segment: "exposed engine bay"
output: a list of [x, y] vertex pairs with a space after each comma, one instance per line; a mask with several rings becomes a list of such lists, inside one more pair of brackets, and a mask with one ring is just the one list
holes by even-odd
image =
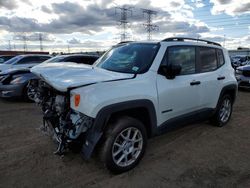
[[81, 147], [84, 141], [85, 134], [88, 129], [93, 125], [93, 118], [87, 116], [79, 112], [74, 111], [70, 107], [70, 91], [64, 93], [56, 90], [44, 81], [40, 80], [31, 80], [29, 87], [35, 88], [36, 92], [34, 98], [35, 102], [41, 107], [43, 114], [43, 125], [42, 130], [48, 134], [58, 143], [58, 147], [54, 154], [63, 155], [66, 150], [69, 149], [75, 148], [75, 146]]

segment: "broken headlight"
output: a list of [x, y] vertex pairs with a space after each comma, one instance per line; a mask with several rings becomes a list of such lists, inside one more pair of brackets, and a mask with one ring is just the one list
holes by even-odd
[[70, 118], [72, 123], [72, 128], [69, 132], [69, 137], [72, 139], [76, 139], [80, 134], [85, 132], [91, 127], [92, 127], [94, 121], [93, 118], [92, 118], [81, 113], [80, 112], [72, 111]]

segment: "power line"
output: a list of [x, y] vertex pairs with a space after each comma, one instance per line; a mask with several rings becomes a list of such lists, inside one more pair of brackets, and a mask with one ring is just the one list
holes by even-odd
[[129, 12], [131, 17], [133, 13], [132, 8], [134, 7], [130, 7], [124, 6], [122, 7], [115, 7], [115, 13], [117, 16], [117, 11], [121, 12], [120, 13], [120, 17], [118, 21], [118, 26], [119, 24], [121, 28], [120, 39], [122, 41], [124, 41], [128, 39], [129, 37], [128, 38], [128, 33], [126, 32], [128, 27], [129, 21], [128, 23], [128, 18], [129, 14]]
[[159, 26], [152, 24], [152, 17], [157, 15], [157, 12], [149, 9], [142, 9], [143, 15], [144, 17], [146, 14], [146, 23], [143, 24], [148, 34], [147, 39], [150, 40], [152, 39], [152, 31], [158, 30], [159, 28]]

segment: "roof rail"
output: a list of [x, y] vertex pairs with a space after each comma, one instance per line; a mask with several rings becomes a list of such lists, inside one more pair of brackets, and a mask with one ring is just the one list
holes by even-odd
[[178, 41], [190, 40], [193, 41], [201, 42], [205, 42], [205, 43], [214, 45], [221, 46], [219, 43], [214, 42], [206, 40], [193, 38], [183, 37], [170, 37], [172, 38], [167, 38], [161, 41], [169, 42]]
[[133, 42], [135, 41], [122, 41], [117, 44], [124, 44]]

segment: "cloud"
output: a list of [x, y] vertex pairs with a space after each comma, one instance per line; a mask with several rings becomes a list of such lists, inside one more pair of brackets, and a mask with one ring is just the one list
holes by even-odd
[[0, 8], [3, 8], [11, 10], [14, 9], [18, 7], [16, 1], [14, 0], [0, 0]]
[[212, 14], [219, 14], [224, 13], [233, 16], [246, 14], [250, 14], [250, 4], [249, 0], [240, 0], [242, 1], [234, 0], [210, 0], [210, 3], [214, 4], [211, 10]]
[[[0, 8], [6, 8], [4, 9], [12, 10], [18, 8], [18, 1], [16, 0], [0, 0]], [[33, 4], [29, 1], [31, 0], [20, 0], [20, 2], [30, 5], [31, 5]]]
[[79, 39], [73, 38], [67, 41], [69, 44], [81, 44], [81, 41]]
[[221, 4], [228, 4], [232, 2], [232, 0], [219, 0], [217, 1]]
[[201, 8], [205, 6], [205, 5], [202, 0], [192, 0], [192, 1], [195, 5], [196, 8]]
[[175, 34], [182, 33], [187, 33], [196, 35], [200, 33], [210, 32], [209, 31], [211, 30], [206, 26], [200, 26], [193, 24], [190, 23], [186, 21], [179, 21], [171, 22], [161, 21], [163, 22], [159, 22], [156, 24], [160, 26], [160, 33], [167, 33], [165, 32], [173, 33], [177, 33]]
[[25, 37], [26, 42], [27, 41], [39, 41], [41, 37], [42, 41], [49, 42], [53, 42], [55, 41], [55, 37], [51, 36], [50, 34], [44, 33], [21, 33], [23, 34], [18, 34], [14, 35], [13, 39], [17, 41], [23, 41]]
[[41, 6], [41, 11], [45, 12], [46, 13], [51, 14], [52, 12], [53, 11], [46, 6], [44, 5]]
[[3, 17], [0, 17], [0, 28], [1, 28], [8, 31], [13, 32], [32, 32], [39, 31], [41, 28], [37, 20], [28, 18], [12, 17], [11, 18], [5, 17], [1, 16]]

